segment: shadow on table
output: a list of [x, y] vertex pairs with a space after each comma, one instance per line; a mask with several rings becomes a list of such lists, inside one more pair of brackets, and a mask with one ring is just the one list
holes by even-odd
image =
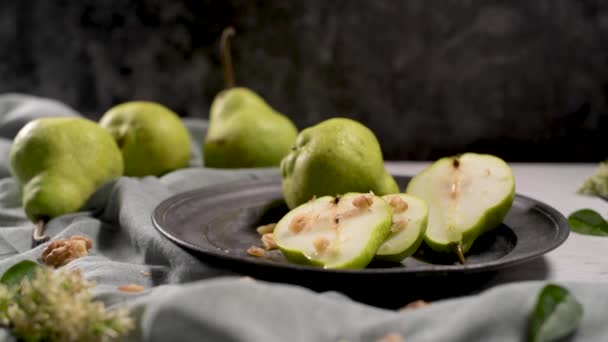
[[[394, 279], [383, 278], [383, 282], [368, 281], [364, 283], [351, 282], [347, 279], [332, 285], [338, 287], [340, 292], [355, 300], [371, 305], [389, 309], [397, 309], [410, 302], [421, 299], [427, 301], [434, 301], [444, 299], [477, 294], [497, 285], [523, 281], [537, 281], [547, 279], [549, 271], [548, 264], [543, 256], [526, 263], [496, 271], [465, 274], [457, 274], [446, 276], [436, 276]], [[308, 283], [307, 287], [320, 290], [329, 284], [316, 284]]]
[[355, 273], [324, 273], [323, 277], [314, 274], [285, 272], [281, 269], [259, 268], [243, 268], [235, 271], [241, 274], [251, 276], [259, 280], [297, 285], [305, 287], [318, 292], [339, 292], [359, 302], [378, 307], [389, 309], [398, 309], [413, 301], [419, 300], [432, 301], [477, 294], [494, 286], [515, 282], [524, 281], [545, 280], [548, 274], [548, 266], [545, 258], [541, 257], [525, 263], [495, 271], [467, 273], [456, 273], [445, 275], [402, 274], [398, 273], [380, 274], [376, 277], [368, 275], [362, 276]]
[[548, 266], [546, 260], [542, 257], [526, 263], [497, 271], [477, 273], [430, 277], [423, 277], [415, 279], [396, 279], [390, 282], [383, 282], [379, 284], [359, 284], [363, 286], [354, 285], [350, 288], [343, 288], [342, 292], [355, 300], [368, 304], [389, 309], [397, 309], [410, 302], [421, 299], [427, 301], [431, 301], [477, 294], [494, 286], [522, 281], [546, 280], [548, 273]]
[[490, 287], [508, 283], [524, 281], [538, 281], [547, 279], [549, 272], [549, 267], [545, 258], [543, 256], [522, 264], [510, 267], [499, 271], [493, 272], [491, 279], [484, 286]]

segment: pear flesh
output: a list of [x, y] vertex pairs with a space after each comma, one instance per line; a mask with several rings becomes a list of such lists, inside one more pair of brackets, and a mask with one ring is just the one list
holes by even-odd
[[463, 263], [463, 254], [467, 252], [480, 235], [499, 226], [509, 210], [513, 202], [515, 193], [515, 183], [512, 171], [505, 161], [495, 156], [484, 154], [467, 153], [459, 156], [442, 158], [417, 175], [409, 182], [406, 192], [426, 200], [430, 209], [427, 229], [424, 238], [425, 243], [432, 249], [438, 252], [456, 252]]
[[390, 233], [392, 213], [392, 208], [381, 198], [372, 194], [356, 193], [348, 193], [338, 198], [327, 196], [312, 200], [291, 211], [278, 222], [273, 234], [274, 240], [289, 262], [318, 266], [329, 269], [350, 269], [365, 268], [373, 258], [378, 248]]
[[380, 247], [376, 254], [376, 259], [388, 261], [400, 262], [415, 253], [423, 241], [427, 227], [429, 209], [427, 203], [423, 200], [412, 195], [404, 194], [392, 194], [381, 197], [393, 208], [391, 231], [389, 236]]

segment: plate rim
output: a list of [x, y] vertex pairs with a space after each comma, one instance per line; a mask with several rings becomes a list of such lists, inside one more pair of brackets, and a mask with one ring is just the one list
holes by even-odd
[[[557, 229], [557, 234], [550, 244], [543, 245], [534, 252], [508, 258], [509, 254], [502, 258], [482, 263], [466, 265], [453, 265], [431, 264], [428, 269], [415, 269], [400, 267], [367, 268], [359, 269], [332, 269], [292, 263], [279, 263], [266, 259], [241, 257], [236, 255], [217, 253], [205, 250], [195, 244], [177, 237], [162, 227], [157, 217], [162, 214], [162, 209], [176, 205], [175, 201], [181, 202], [197, 194], [228, 186], [240, 188], [246, 185], [255, 184], [263, 185], [268, 184], [276, 185], [276, 181], [280, 182], [280, 177], [259, 177], [261, 178], [247, 179], [227, 182], [176, 193], [158, 203], [153, 210], [151, 216], [153, 226], [166, 238], [180, 247], [212, 259], [219, 259], [223, 262], [229, 262], [254, 265], [260, 267], [272, 268], [281, 271], [292, 271], [350, 275], [361, 276], [368, 275], [430, 275], [452, 273], [457, 274], [486, 272], [514, 266], [541, 257], [562, 245], [570, 235], [570, 231], [567, 220], [557, 209], [541, 201], [528, 196], [515, 193], [514, 200], [533, 203], [546, 219], [552, 220]], [[397, 174], [392, 176], [412, 179], [412, 175]], [[208, 262], [202, 258], [200, 262]]]

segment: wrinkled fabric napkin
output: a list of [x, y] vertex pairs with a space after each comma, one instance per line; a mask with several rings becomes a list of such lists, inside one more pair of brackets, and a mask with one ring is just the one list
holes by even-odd
[[[499, 286], [478, 295], [439, 301], [417, 310], [391, 311], [360, 304], [336, 292], [317, 293], [302, 287], [258, 281], [252, 282], [226, 270], [216, 269], [195, 258], [165, 238], [153, 227], [151, 216], [153, 209], [163, 200], [180, 192], [241, 179], [254, 179], [278, 176], [277, 168], [243, 170], [218, 170], [202, 168], [201, 143], [208, 125], [204, 120], [184, 119], [192, 137], [193, 149], [190, 167], [159, 177], [132, 178], [123, 177], [105, 185], [95, 193], [81, 212], [56, 218], [47, 224], [47, 234], [54, 238], [68, 237], [75, 234], [85, 235], [93, 240], [93, 247], [88, 256], [73, 261], [65, 267], [80, 269], [85, 277], [96, 282], [95, 295], [109, 305], [124, 305], [130, 308], [138, 326], [128, 339], [135, 341], [336, 341], [375, 341], [385, 338], [400, 338], [404, 341], [525, 341], [529, 316], [543, 282], [525, 282]], [[76, 111], [57, 101], [20, 94], [0, 94], [0, 237], [0, 273], [22, 259], [38, 260], [46, 244], [31, 249], [31, 235], [34, 225], [25, 218], [17, 185], [8, 172], [8, 155], [12, 139], [20, 128], [31, 119], [46, 116], [78, 116]], [[583, 321], [573, 338], [577, 341], [608, 341], [608, 331], [605, 315], [608, 310], [608, 286], [604, 284], [567, 283], [559, 285], [567, 286], [584, 306]], [[131, 283], [143, 285], [147, 290], [139, 293], [118, 292], [117, 286]], [[0, 340], [12, 340], [3, 330]]]

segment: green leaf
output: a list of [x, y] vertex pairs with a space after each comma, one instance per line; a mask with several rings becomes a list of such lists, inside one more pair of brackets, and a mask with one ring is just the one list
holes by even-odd
[[604, 236], [608, 236], [608, 223], [602, 217], [602, 216], [593, 210], [589, 209], [584, 209], [576, 211], [569, 216], [568, 221], [572, 231], [582, 234], [591, 235]]
[[567, 289], [553, 284], [549, 284], [542, 289], [539, 295], [530, 323], [529, 341], [534, 342], [543, 342], [554, 341], [567, 336], [574, 332], [581, 320], [583, 313], [583, 307], [570, 293]]
[[37, 268], [42, 267], [37, 263], [29, 260], [25, 260], [16, 264], [11, 267], [4, 273], [0, 279], [0, 283], [10, 287], [11, 286], [19, 285], [24, 278], [31, 278], [34, 274]]

